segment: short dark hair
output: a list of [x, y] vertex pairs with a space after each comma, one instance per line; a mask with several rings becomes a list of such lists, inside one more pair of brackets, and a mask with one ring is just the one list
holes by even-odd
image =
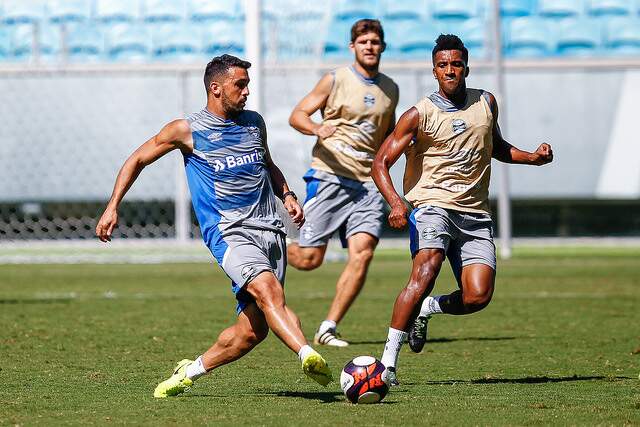
[[361, 35], [371, 32], [376, 33], [384, 44], [384, 32], [381, 24], [379, 20], [375, 19], [360, 19], [354, 23], [351, 29], [351, 41], [352, 43]]
[[464, 61], [468, 64], [468, 51], [461, 39], [457, 35], [449, 34], [440, 34], [435, 41], [435, 45], [432, 51], [432, 61], [435, 62], [435, 57], [437, 52], [445, 50], [458, 50], [462, 52], [462, 56]]
[[246, 69], [251, 68], [251, 63], [234, 56], [233, 55], [223, 54], [223, 55], [215, 57], [207, 64], [204, 75], [204, 80], [205, 88], [208, 92], [211, 81], [228, 72], [231, 67], [240, 67]]

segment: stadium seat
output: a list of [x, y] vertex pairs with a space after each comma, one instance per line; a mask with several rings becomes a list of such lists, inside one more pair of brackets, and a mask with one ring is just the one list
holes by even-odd
[[216, 21], [222, 19], [227, 19], [231, 20], [236, 19], [239, 15], [239, 5], [237, 0], [188, 0], [188, 15], [190, 19], [197, 22], [210, 21]]
[[221, 21], [205, 26], [202, 31], [202, 52], [209, 57], [220, 55], [226, 53], [238, 56], [244, 54], [244, 22], [239, 21]]
[[325, 58], [332, 59], [348, 59], [352, 55], [348, 47], [350, 42], [350, 29], [353, 23], [350, 21], [333, 21], [330, 26], [324, 44], [324, 49], [323, 49]]
[[577, 17], [582, 15], [585, 11], [584, 2], [583, 0], [539, 0], [538, 12], [540, 16], [552, 18]]
[[[26, 62], [27, 61], [32, 62], [36, 61], [41, 62], [54, 62], [60, 59], [61, 36], [58, 29], [48, 25], [40, 26], [35, 33], [33, 24], [21, 24], [15, 26], [12, 30], [10, 48], [10, 53], [14, 61]], [[34, 36], [38, 37], [34, 45]]]
[[487, 23], [484, 19], [476, 18], [474, 19], [469, 19], [460, 26], [459, 35], [469, 52], [469, 62], [474, 61], [487, 59], [488, 51], [486, 47], [487, 41]]
[[395, 55], [396, 46], [399, 54], [403, 59], [424, 60], [430, 60], [432, 50], [434, 45], [434, 41], [439, 33], [438, 28], [429, 21], [416, 21], [412, 20], [407, 22], [396, 30], [398, 31], [393, 34], [394, 41], [392, 42], [392, 54]]
[[4, 5], [4, 11], [2, 19], [2, 23], [9, 25], [16, 25], [30, 23], [36, 23], [42, 21], [45, 15], [44, 4], [39, 0], [33, 0], [29, 1], [21, 0], [5, 0]]
[[324, 46], [323, 32], [318, 30], [322, 28], [323, 18], [313, 20], [308, 17], [307, 18], [294, 20], [286, 22], [279, 22], [285, 30], [277, 30], [275, 41], [277, 45], [277, 57], [295, 60], [314, 57], [319, 53]]
[[522, 58], [535, 57], [541, 57], [549, 55], [551, 51], [549, 40], [550, 38], [550, 32], [546, 22], [538, 17], [521, 17], [511, 21], [505, 32], [505, 56]]
[[101, 60], [104, 47], [104, 38], [102, 33], [95, 25], [87, 24], [78, 24], [69, 31], [67, 38], [67, 51], [68, 57], [71, 62], [97, 62]]
[[378, 14], [378, 2], [374, 0], [338, 0], [336, 5], [334, 7], [334, 20], [341, 20], [354, 21], [363, 18], [375, 18]]
[[184, 19], [185, 15], [185, 4], [184, 0], [173, 0], [169, 1], [165, 0], [143, 0], [142, 15], [145, 22], [154, 23], [178, 22]]
[[580, 57], [589, 56], [596, 54], [601, 46], [602, 38], [602, 30], [598, 21], [594, 19], [589, 19], [584, 18], [580, 19], [567, 19], [558, 23], [557, 32], [557, 54], [564, 56], [576, 56]]
[[444, 20], [465, 20], [479, 15], [479, 4], [477, 0], [436, 0], [432, 2], [431, 9], [432, 15], [435, 19]]
[[178, 26], [167, 24], [164, 26], [153, 28], [152, 42], [153, 40], [153, 54], [155, 59], [166, 62], [192, 62], [201, 59], [201, 47], [199, 35], [190, 28], [183, 26]]
[[629, 56], [631, 55], [640, 57], [640, 19], [634, 17], [632, 18], [618, 18], [609, 20], [607, 23], [605, 41], [608, 56]]
[[506, 18], [513, 17], [519, 17], [533, 15], [535, 12], [536, 0], [500, 0], [500, 6], [501, 16]]
[[427, 7], [424, 0], [384, 0], [381, 5], [382, 11], [382, 16], [384, 21], [389, 20], [420, 20], [424, 18]]
[[331, 2], [323, 2], [319, 1], [306, 3], [304, 7], [296, 7], [296, 0], [288, 0], [290, 1], [288, 9], [284, 12], [284, 18], [287, 20], [321, 20], [328, 14], [331, 12]]
[[139, 0], [95, 0], [95, 12], [94, 16], [98, 21], [111, 24], [111, 23], [132, 22], [137, 20], [140, 15]]
[[72, 22], [84, 22], [90, 19], [91, 7], [91, 2], [88, 0], [52, 0], [47, 3], [48, 16], [51, 23], [62, 24]]
[[109, 29], [106, 39], [106, 50], [110, 60], [118, 62], [143, 62], [149, 60], [151, 52], [151, 38], [147, 28], [138, 24], [119, 24]]
[[595, 16], [624, 16], [633, 14], [634, 7], [633, 0], [590, 0], [588, 7], [588, 14]]

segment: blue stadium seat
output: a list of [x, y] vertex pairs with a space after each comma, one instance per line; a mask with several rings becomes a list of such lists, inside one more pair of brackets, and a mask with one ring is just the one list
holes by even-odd
[[634, 7], [633, 0], [592, 0], [589, 2], [588, 11], [590, 15], [597, 16], [624, 16], [633, 14]]
[[106, 51], [110, 60], [118, 62], [143, 62], [150, 60], [151, 50], [151, 37], [149, 31], [145, 26], [137, 24], [120, 24], [110, 28], [106, 38]]
[[[34, 28], [33, 24], [22, 24], [14, 26], [11, 36], [10, 52], [13, 60], [23, 62], [32, 61], [47, 62], [54, 62], [60, 60], [61, 44], [61, 38], [60, 31], [56, 28], [47, 25], [41, 26], [38, 29], [36, 42], [34, 46]], [[35, 47], [38, 50], [36, 55]]]
[[539, 5], [538, 12], [540, 16], [552, 18], [577, 17], [582, 15], [585, 11], [585, 5], [583, 0], [539, 0]]
[[419, 20], [424, 19], [427, 8], [425, 0], [383, 0], [381, 8], [382, 8], [382, 16], [385, 24], [387, 20]]
[[10, 25], [16, 25], [30, 23], [36, 23], [43, 20], [45, 13], [44, 4], [39, 0], [33, 0], [29, 1], [21, 0], [5, 0], [4, 5], [4, 13], [2, 19], [3, 23]]
[[101, 61], [104, 48], [104, 37], [101, 31], [95, 25], [87, 24], [79, 24], [69, 30], [67, 38], [67, 51], [68, 57], [71, 62], [97, 62]]
[[333, 21], [330, 26], [324, 44], [324, 58], [341, 60], [351, 58], [352, 55], [348, 47], [350, 42], [350, 29], [353, 23], [350, 21]]
[[239, 8], [239, 4], [237, 0], [189, 0], [188, 5], [188, 15], [190, 19], [197, 22], [212, 21], [216, 21], [222, 19], [227, 19], [232, 20], [238, 18], [240, 13]]
[[374, 0], [338, 0], [334, 8], [334, 20], [343, 20], [354, 21], [363, 18], [375, 18], [378, 14], [378, 2]]
[[548, 56], [551, 52], [550, 40], [550, 30], [545, 20], [536, 17], [521, 17], [511, 21], [505, 32], [505, 56], [523, 58]]
[[602, 42], [602, 29], [599, 22], [594, 19], [580, 18], [582, 19], [568, 19], [564, 20], [558, 24], [556, 41], [557, 45], [557, 54], [564, 56], [578, 57], [593, 56], [598, 52]]
[[94, 16], [98, 21], [111, 24], [112, 23], [133, 22], [139, 19], [140, 13], [139, 0], [95, 0], [95, 12]]
[[225, 53], [237, 56], [243, 55], [245, 46], [244, 39], [244, 22], [239, 21], [221, 21], [207, 25], [202, 31], [202, 52], [209, 57], [217, 56]]
[[91, 2], [88, 0], [50, 0], [47, 4], [47, 6], [49, 21], [56, 24], [62, 24], [72, 22], [84, 22], [90, 19], [91, 9]]
[[143, 18], [145, 22], [154, 23], [178, 22], [184, 19], [185, 15], [185, 4], [184, 0], [173, 0], [169, 1], [165, 0], [143, 0]]
[[519, 17], [533, 15], [535, 12], [536, 0], [501, 0], [500, 5], [501, 17]]
[[10, 45], [10, 36], [8, 30], [4, 29], [5, 28], [0, 28], [0, 62], [7, 61], [9, 57]]
[[275, 42], [277, 46], [277, 56], [282, 59], [297, 60], [307, 58], [316, 57], [320, 50], [324, 48], [324, 43], [323, 32], [318, 30], [322, 28], [323, 18], [314, 19], [307, 18], [290, 21], [285, 23], [279, 22], [284, 25], [277, 32], [277, 36]]
[[396, 55], [403, 59], [426, 60], [430, 60], [432, 50], [434, 45], [434, 41], [439, 33], [438, 28], [430, 21], [419, 21], [411, 20], [405, 22], [392, 35], [394, 40], [390, 41], [392, 45], [391, 54]]
[[285, 19], [290, 20], [321, 20], [328, 14], [331, 12], [331, 2], [323, 2], [319, 1], [306, 3], [304, 7], [296, 7], [298, 3], [295, 2], [298, 0], [289, 0], [289, 5], [284, 14]]
[[607, 22], [606, 35], [605, 39], [606, 41], [607, 54], [610, 56], [636, 56], [640, 57], [640, 19], [635, 17], [631, 18], [620, 18], [612, 19]]
[[476, 0], [437, 0], [433, 2], [431, 9], [432, 15], [435, 19], [444, 20], [463, 20], [478, 16], [480, 11], [479, 8], [479, 2]]
[[152, 37], [153, 45], [153, 52], [155, 59], [167, 62], [193, 62], [201, 59], [201, 45], [199, 35], [190, 28], [183, 26], [177, 26], [169, 24], [154, 28]]
[[474, 19], [469, 19], [460, 26], [459, 35], [469, 52], [469, 62], [474, 61], [488, 59], [487, 38], [487, 23], [484, 19], [476, 18]]

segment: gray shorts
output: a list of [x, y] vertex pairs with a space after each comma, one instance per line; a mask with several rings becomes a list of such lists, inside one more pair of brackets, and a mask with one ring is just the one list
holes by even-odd
[[410, 240], [410, 248], [413, 257], [421, 249], [442, 249], [448, 258], [457, 280], [460, 281], [460, 275], [463, 266], [478, 263], [485, 264], [496, 270], [496, 258], [492, 232], [492, 220], [490, 215], [464, 212], [428, 205], [413, 210], [409, 218]]
[[239, 227], [224, 235], [223, 240], [228, 246], [225, 250], [221, 266], [224, 271], [232, 281], [232, 288], [237, 300], [237, 311], [238, 315], [249, 303], [254, 301], [250, 294], [245, 290], [245, 285], [252, 281], [261, 273], [267, 271], [272, 272], [284, 287], [286, 264], [286, 246], [284, 234], [272, 231], [243, 227]]
[[347, 248], [347, 239], [357, 233], [365, 232], [377, 238], [380, 236], [384, 219], [384, 203], [383, 199], [373, 182], [364, 183], [344, 178], [342, 183], [332, 182], [310, 177], [304, 177], [307, 181], [307, 194], [303, 209], [305, 213], [305, 223], [300, 230], [299, 245], [303, 247], [316, 247], [326, 245], [333, 234], [338, 231], [343, 247]]

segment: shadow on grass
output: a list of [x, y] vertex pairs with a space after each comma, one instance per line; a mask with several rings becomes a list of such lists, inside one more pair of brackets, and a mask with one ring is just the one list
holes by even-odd
[[269, 395], [273, 395], [279, 397], [297, 397], [312, 400], [316, 400], [320, 401], [324, 403], [331, 403], [340, 401], [345, 399], [342, 393], [338, 392], [327, 391], [323, 392], [308, 392], [286, 391], [279, 392], [267, 393]]
[[[460, 341], [502, 341], [518, 339], [518, 337], [463, 337], [461, 338], [438, 338], [428, 339], [427, 344], [428, 345], [432, 343], [446, 343]], [[368, 341], [349, 341], [350, 345], [364, 345], [379, 344], [383, 345], [387, 342], [384, 340], [372, 340]]]
[[63, 303], [67, 303], [71, 302], [74, 298], [25, 298], [23, 299], [19, 298], [14, 299], [0, 299], [0, 305], [4, 304], [8, 305], [29, 304], [46, 304]]
[[572, 375], [574, 376], [556, 377], [550, 377], [546, 376], [514, 378], [487, 378], [467, 380], [458, 380], [454, 379], [442, 381], [426, 381], [427, 384], [434, 385], [474, 384], [531, 384], [554, 383], [566, 382], [585, 381], [603, 380], [608, 381], [622, 379], [633, 379], [632, 377], [622, 376], [608, 377], [610, 376], [584, 376]]

